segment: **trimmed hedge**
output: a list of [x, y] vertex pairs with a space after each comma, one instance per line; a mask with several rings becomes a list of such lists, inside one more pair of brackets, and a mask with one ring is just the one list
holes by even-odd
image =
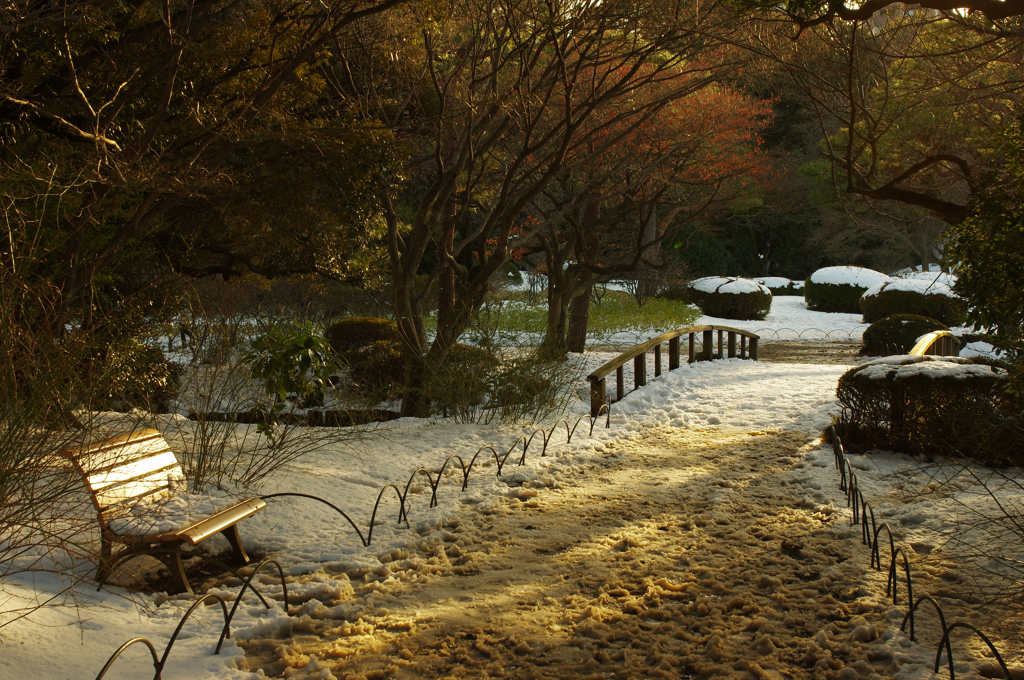
[[[830, 267], [817, 270], [805, 282], [804, 295], [808, 309], [825, 312], [849, 313], [853, 314], [860, 313], [860, 297], [874, 284], [888, 280], [888, 276], [876, 271], [858, 267]], [[837, 282], [845, 278], [849, 281], [843, 283]]]
[[361, 349], [373, 343], [381, 341], [395, 342], [399, 341], [398, 329], [396, 323], [387, 319], [374, 317], [353, 317], [338, 321], [330, 325], [324, 335], [337, 355], [342, 357], [347, 353]]
[[767, 287], [773, 296], [797, 295], [802, 294], [804, 283], [801, 281], [793, 281], [787, 278], [781, 277], [757, 277], [752, 280]]
[[690, 302], [700, 308], [704, 315], [727, 319], [746, 320], [763, 320], [771, 310], [772, 295], [767, 287], [752, 280], [732, 277], [706, 277], [689, 282]]
[[966, 310], [963, 300], [952, 295], [947, 286], [914, 280], [903, 280], [884, 284], [866, 291], [859, 301], [864, 323], [871, 323], [895, 314], [918, 315], [934, 319], [949, 326], [956, 326], [963, 323]]
[[1007, 373], [992, 361], [945, 357], [904, 355], [876, 359], [848, 371], [838, 381], [837, 396], [843, 409], [836, 430], [851, 450], [890, 449], [916, 454], [969, 456], [987, 463], [1018, 463], [1024, 448], [1024, 429], [1019, 418], [1020, 410], [1006, 393]]
[[877, 321], [868, 327], [863, 333], [863, 354], [890, 354], [894, 353], [905, 354], [911, 350], [919, 337], [928, 333], [938, 330], [950, 330], [947, 326], [934, 319], [912, 314], [895, 314]]

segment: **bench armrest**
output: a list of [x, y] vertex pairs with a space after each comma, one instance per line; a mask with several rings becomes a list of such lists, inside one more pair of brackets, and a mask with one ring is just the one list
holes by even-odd
[[235, 505], [218, 512], [196, 523], [175, 532], [176, 538], [194, 545], [252, 515], [266, 507], [266, 503], [262, 500], [257, 498], [250, 498], [242, 501]]

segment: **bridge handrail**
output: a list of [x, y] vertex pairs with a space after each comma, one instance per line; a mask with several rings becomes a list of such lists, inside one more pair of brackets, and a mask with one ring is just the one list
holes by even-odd
[[663, 333], [645, 342], [630, 349], [607, 362], [596, 369], [586, 378], [590, 381], [599, 380], [605, 377], [628, 360], [648, 351], [649, 350], [674, 338], [693, 333], [708, 331], [717, 331], [730, 332], [747, 337], [749, 339], [759, 340], [760, 336], [748, 331], [732, 327], [717, 325], [704, 325], [698, 326], [686, 327]]
[[655, 349], [655, 378], [662, 373], [661, 344], [669, 343], [669, 371], [680, 367], [680, 349], [679, 337], [689, 334], [689, 351], [687, 363], [697, 360], [694, 351], [696, 333], [703, 333], [701, 360], [713, 360], [714, 331], [718, 331], [718, 357], [723, 358], [723, 334], [728, 334], [728, 354], [730, 358], [737, 356], [736, 337], [740, 337], [739, 357], [757, 360], [758, 341], [760, 336], [752, 332], [728, 326], [714, 325], [703, 325], [680, 328], [663, 333], [622, 353], [593, 371], [587, 378], [591, 386], [591, 412], [594, 417], [606, 402], [605, 378], [615, 370], [616, 376], [616, 402], [626, 394], [624, 387], [623, 366], [629, 359], [634, 359], [634, 389], [647, 384], [645, 352]]
[[909, 353], [911, 355], [924, 356], [922, 355], [945, 356], [959, 356], [960, 340], [949, 331], [940, 330], [931, 332], [921, 337]]

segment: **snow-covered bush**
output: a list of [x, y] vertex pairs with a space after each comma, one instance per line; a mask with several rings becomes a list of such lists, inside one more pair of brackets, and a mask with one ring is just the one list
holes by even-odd
[[1008, 374], [990, 360], [964, 359], [957, 357], [915, 356], [903, 355], [875, 359], [850, 370], [839, 379], [837, 394], [842, 410], [837, 429], [845, 444], [856, 450], [882, 448], [917, 454], [970, 456], [988, 463], [1019, 463], [1024, 446], [1024, 432], [1005, 391]]
[[768, 288], [773, 296], [791, 295], [795, 295], [799, 294], [804, 285], [802, 281], [793, 281], [787, 278], [781, 277], [756, 277], [752, 280]]
[[946, 285], [940, 282], [917, 279], [897, 279], [875, 285], [865, 291], [860, 300], [860, 308], [866, 323], [871, 323], [895, 314], [913, 314], [928, 317], [952, 326], [962, 323], [965, 311], [963, 301]]
[[931, 271], [927, 272], [921, 271], [902, 271], [889, 275], [895, 279], [901, 279], [916, 280], [940, 283], [952, 288], [954, 287], [957, 280], [956, 275], [949, 273], [938, 271]]
[[690, 301], [702, 310], [704, 315], [727, 319], [748, 320], [763, 320], [770, 311], [772, 295], [767, 287], [753, 280], [733, 277], [706, 277], [689, 282]]
[[826, 312], [860, 313], [860, 297], [872, 286], [890, 281], [889, 276], [873, 270], [852, 266], [837, 266], [823, 268], [816, 271], [806, 280], [804, 290], [805, 299], [809, 309]]
[[872, 323], [863, 333], [863, 354], [905, 354], [911, 350], [919, 337], [928, 333], [938, 330], [948, 330], [948, 327], [937, 320], [914, 314], [894, 314]]

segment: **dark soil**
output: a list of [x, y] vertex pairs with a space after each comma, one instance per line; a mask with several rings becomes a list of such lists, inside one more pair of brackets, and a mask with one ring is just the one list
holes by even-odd
[[762, 340], [759, 345], [758, 359], [762, 361], [772, 362], [823, 364], [848, 364], [853, 365], [858, 362], [858, 355], [862, 346], [860, 341], [842, 340], [827, 340], [811, 341], [807, 340], [767, 341]]

